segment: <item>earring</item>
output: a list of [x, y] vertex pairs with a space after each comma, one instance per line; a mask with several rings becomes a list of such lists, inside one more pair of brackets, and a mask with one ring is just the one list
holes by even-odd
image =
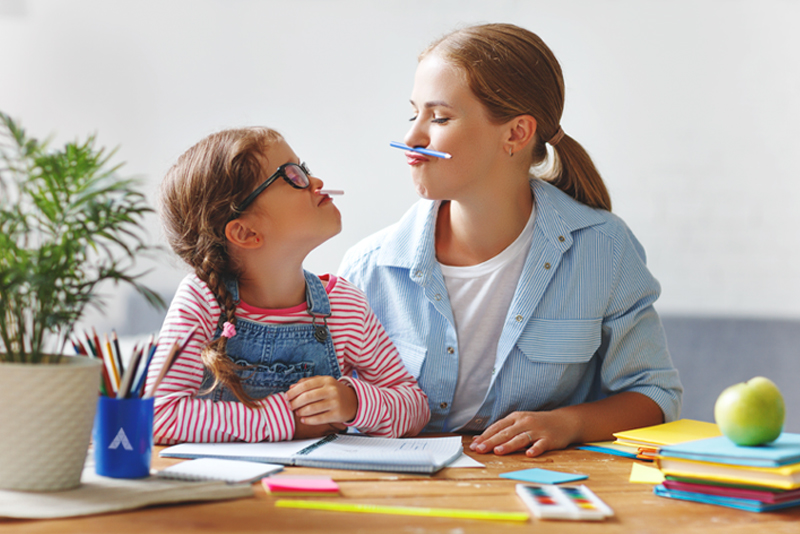
[[511, 147], [510, 146], [508, 151], [509, 153], [510, 158], [511, 156], [512, 158], [514, 154], [513, 152], [513, 148]]

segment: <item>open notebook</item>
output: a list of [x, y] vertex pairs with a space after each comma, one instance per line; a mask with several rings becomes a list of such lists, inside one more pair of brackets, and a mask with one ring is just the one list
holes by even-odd
[[414, 473], [435, 473], [459, 457], [462, 452], [461, 436], [433, 438], [383, 438], [354, 435], [335, 434], [319, 439], [280, 442], [242, 443], [185, 443], [163, 449], [159, 455], [163, 457], [188, 458], [209, 457], [272, 463], [294, 466], [325, 468]]

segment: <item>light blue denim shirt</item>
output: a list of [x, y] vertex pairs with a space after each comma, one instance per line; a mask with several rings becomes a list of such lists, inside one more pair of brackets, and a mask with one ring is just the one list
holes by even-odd
[[[537, 208], [533, 240], [506, 317], [496, 354], [486, 354], [495, 361], [489, 390], [477, 414], [460, 430], [477, 432], [514, 411], [546, 410], [600, 399], [626, 390], [648, 395], [662, 408], [666, 422], [679, 418], [682, 388], [668, 351], [661, 322], [653, 307], [661, 288], [646, 267], [644, 250], [622, 220], [607, 211], [589, 208], [547, 183], [536, 179], [530, 181]], [[448, 420], [458, 374], [458, 340], [445, 283], [435, 255], [434, 231], [439, 202], [420, 200], [397, 223], [363, 240], [347, 252], [339, 273], [365, 291], [372, 308], [397, 347], [408, 369], [428, 396], [432, 415], [425, 432], [454, 431]]]

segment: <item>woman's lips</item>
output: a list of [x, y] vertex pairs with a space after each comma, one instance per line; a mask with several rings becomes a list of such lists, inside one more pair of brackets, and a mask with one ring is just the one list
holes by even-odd
[[406, 157], [408, 165], [416, 165], [424, 163], [430, 160], [429, 158], [421, 154], [414, 152], [405, 152]]

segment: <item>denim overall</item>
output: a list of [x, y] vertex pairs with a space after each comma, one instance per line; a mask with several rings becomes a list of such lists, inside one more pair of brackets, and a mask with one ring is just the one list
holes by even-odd
[[[313, 318], [313, 324], [262, 324], [238, 318], [236, 325], [236, 335], [227, 340], [227, 354], [236, 365], [249, 367], [237, 371], [245, 392], [252, 398], [258, 400], [276, 393], [284, 392], [301, 378], [315, 376], [331, 376], [337, 379], [342, 376], [326, 320], [331, 314], [329, 299], [321, 280], [314, 274], [304, 271], [308, 312]], [[228, 387], [217, 386], [212, 392], [196, 397], [222, 401], [239, 401]], [[234, 280], [227, 280], [226, 285], [234, 300], [239, 301], [238, 283]], [[206, 369], [201, 391], [205, 390], [214, 382], [211, 373]], [[222, 333], [223, 315], [214, 335], [214, 339], [218, 339]]]

